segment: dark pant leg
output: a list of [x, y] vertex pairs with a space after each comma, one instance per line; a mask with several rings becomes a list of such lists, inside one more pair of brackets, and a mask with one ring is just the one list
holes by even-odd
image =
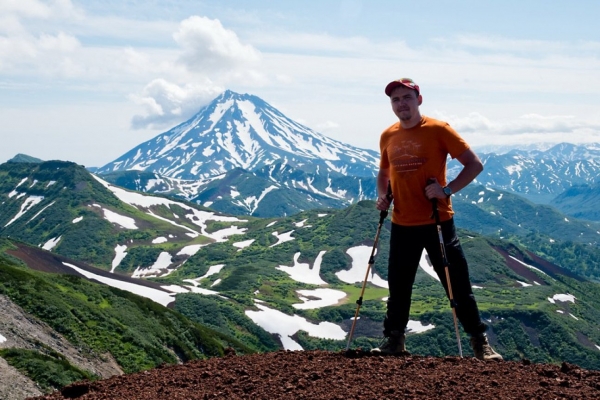
[[[481, 320], [475, 298], [472, 289], [468, 269], [468, 265], [458, 238], [453, 220], [451, 220], [441, 223], [442, 231], [447, 259], [449, 263], [449, 272], [457, 317], [461, 323], [465, 331], [470, 335], [483, 333], [487, 327]], [[427, 241], [426, 248], [436, 272], [441, 281], [449, 298], [447, 280], [440, 247], [439, 236], [437, 232], [437, 227], [435, 224], [431, 226], [432, 234], [427, 236], [436, 239]]]
[[413, 285], [419, 262], [424, 246], [421, 235], [417, 234], [419, 227], [408, 227], [392, 224], [388, 268], [389, 299], [388, 299], [386, 316], [384, 322], [384, 336], [390, 336], [391, 331], [398, 331], [403, 333], [408, 323]]

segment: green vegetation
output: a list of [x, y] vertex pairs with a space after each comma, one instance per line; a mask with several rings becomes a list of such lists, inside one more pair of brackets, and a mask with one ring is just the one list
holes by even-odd
[[271, 335], [258, 326], [244, 314], [244, 308], [240, 305], [230, 301], [216, 297], [207, 297], [190, 294], [180, 294], [175, 305], [175, 309], [192, 320], [203, 325], [214, 329], [224, 334], [235, 338], [253, 348], [259, 351], [273, 351], [279, 349], [279, 343], [275, 341]]
[[[0, 193], [11, 193], [24, 178], [28, 179], [16, 191], [45, 198], [11, 225], [3, 227], [20, 209], [24, 198], [5, 196], [0, 215], [0, 235], [39, 247], [52, 238], [62, 238], [51, 252], [106, 269], [111, 268], [116, 245], [127, 245], [126, 254], [116, 271], [123, 274], [154, 264], [161, 252], [168, 252], [174, 261], [170, 272], [149, 280], [160, 285], [192, 286], [217, 291], [220, 295], [206, 296], [191, 292], [178, 294], [172, 310], [127, 292], [93, 283], [79, 277], [45, 274], [30, 270], [7, 252], [16, 250], [9, 239], [0, 239], [0, 291], [30, 314], [44, 321], [90, 357], [110, 353], [127, 373], [166, 363], [222, 355], [224, 347], [232, 346], [240, 353], [277, 350], [279, 340], [252, 322], [245, 312], [256, 309], [256, 301], [286, 314], [300, 316], [315, 324], [326, 321], [338, 324], [348, 332], [363, 282], [348, 284], [338, 279], [336, 273], [352, 268], [353, 260], [347, 250], [361, 245], [371, 250], [380, 217], [372, 201], [362, 201], [347, 208], [298, 211], [267, 196], [263, 201], [272, 208], [283, 207], [290, 217], [264, 219], [249, 217], [235, 224], [245, 229], [245, 233], [217, 242], [207, 236], [190, 237], [190, 230], [212, 232], [232, 226], [230, 222], [207, 220], [202, 228], [190, 221], [190, 212], [180, 205], [143, 207], [124, 204], [80, 166], [71, 163], [53, 163], [0, 165]], [[477, 187], [465, 191], [469, 199], [456, 199], [458, 233], [468, 260], [480, 311], [490, 326], [490, 339], [506, 359], [579, 363], [582, 367], [600, 369], [600, 346], [599, 284], [585, 279], [600, 281], [600, 271], [596, 227], [580, 221], [569, 221], [550, 207], [540, 207], [509, 194], [487, 193], [485, 201], [472, 203], [482, 195]], [[443, 356], [457, 353], [452, 315], [441, 284], [420, 269], [414, 285], [411, 319], [434, 325], [436, 329], [408, 336], [407, 345], [416, 354]], [[388, 290], [368, 284], [365, 292], [353, 346], [367, 349], [379, 344]], [[348, 295], [339, 305], [300, 311], [293, 306], [302, 302], [297, 290], [323, 287], [344, 291]], [[320, 276], [327, 284], [322, 286], [297, 282], [278, 267], [299, 264], [314, 268], [321, 253]], [[387, 280], [390, 225], [389, 217], [383, 226], [372, 272]], [[535, 254], [559, 266], [549, 274], [528, 270], [537, 278], [526, 278], [502, 256], [504, 252], [537, 268]], [[300, 331], [292, 337], [306, 349], [320, 348], [335, 351], [345, 348], [346, 341], [322, 340]], [[103, 208], [135, 220], [138, 229], [126, 229], [106, 220]], [[258, 184], [247, 173], [227, 174], [232, 186]], [[193, 257], [176, 253], [190, 244], [204, 245]], [[575, 303], [549, 300], [558, 293], [575, 295]], [[44, 353], [45, 361], [60, 364], [60, 356]], [[35, 356], [24, 353], [16, 357], [31, 365]], [[466, 356], [471, 354], [467, 336], [461, 339]], [[240, 250], [233, 243], [251, 240], [252, 244]], [[294, 239], [279, 244], [277, 236], [288, 234]], [[205, 276], [215, 266], [222, 267], [216, 274]], [[169, 238], [164, 243], [152, 243], [159, 236]], [[133, 173], [122, 175], [120, 179], [137, 179]], [[243, 206], [230, 204], [232, 212]]]
[[73, 382], [84, 380], [94, 380], [98, 378], [90, 373], [80, 369], [70, 364], [61, 354], [54, 352], [47, 354], [42, 354], [35, 350], [17, 349], [10, 348], [8, 349], [0, 349], [0, 356], [6, 360], [8, 364], [17, 369], [37, 383], [47, 393], [61, 388]]
[[161, 364], [222, 355], [224, 347], [230, 346], [242, 353], [252, 352], [250, 348], [225, 335], [192, 322], [180, 314], [151, 301], [121, 290], [91, 282], [77, 276], [40, 273], [5, 263], [0, 263], [0, 293], [7, 296], [27, 312], [45, 322], [89, 356], [110, 353], [126, 373], [155, 367]]

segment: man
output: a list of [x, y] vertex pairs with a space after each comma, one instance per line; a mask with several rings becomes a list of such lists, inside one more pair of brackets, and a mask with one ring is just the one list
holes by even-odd
[[[484, 332], [488, 328], [481, 320], [470, 282], [467, 262], [455, 231], [451, 196], [465, 187], [484, 169], [481, 161], [464, 140], [446, 123], [421, 115], [419, 107], [423, 102], [419, 87], [412, 79], [405, 78], [389, 82], [384, 91], [390, 98], [392, 109], [400, 121], [387, 128], [382, 134], [380, 140], [381, 159], [377, 182], [378, 193], [377, 210], [387, 210], [391, 201], [386, 195], [390, 184], [394, 203], [388, 269], [389, 297], [384, 325], [384, 341], [380, 347], [372, 350], [376, 353], [393, 354], [406, 353], [405, 342], [405, 329], [408, 322], [413, 284], [423, 249], [427, 251], [435, 270], [448, 295], [448, 288], [436, 225], [432, 215], [432, 199], [437, 199], [438, 210], [449, 269], [456, 314], [464, 329], [471, 337], [471, 344], [476, 357], [485, 360], [501, 360], [502, 356], [495, 352], [490, 345]], [[446, 182], [446, 160], [448, 155], [458, 160], [464, 167], [452, 182]]]

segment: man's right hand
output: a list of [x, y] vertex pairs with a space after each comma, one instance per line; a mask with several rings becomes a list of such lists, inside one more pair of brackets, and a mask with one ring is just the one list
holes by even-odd
[[376, 202], [376, 208], [381, 211], [384, 211], [389, 209], [391, 202], [392, 199], [390, 198], [386, 195], [383, 196], [378, 198]]

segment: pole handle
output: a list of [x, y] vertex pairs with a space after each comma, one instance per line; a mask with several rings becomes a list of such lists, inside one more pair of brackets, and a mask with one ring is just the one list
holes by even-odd
[[[431, 218], [436, 220], [436, 224], [438, 224], [438, 226], [440, 222], [438, 208], [438, 200], [437, 198], [433, 198], [431, 199], [430, 199], [432, 206], [432, 213]], [[436, 182], [435, 181], [435, 180], [431, 178], [428, 178], [426, 186], [428, 186]]]
[[[390, 181], [388, 181], [388, 184], [386, 196], [387, 200], [391, 203], [393, 199], [392, 190]], [[388, 209], [380, 211], [380, 217], [379, 224], [382, 224], [386, 217], [387, 217], [389, 208]]]

